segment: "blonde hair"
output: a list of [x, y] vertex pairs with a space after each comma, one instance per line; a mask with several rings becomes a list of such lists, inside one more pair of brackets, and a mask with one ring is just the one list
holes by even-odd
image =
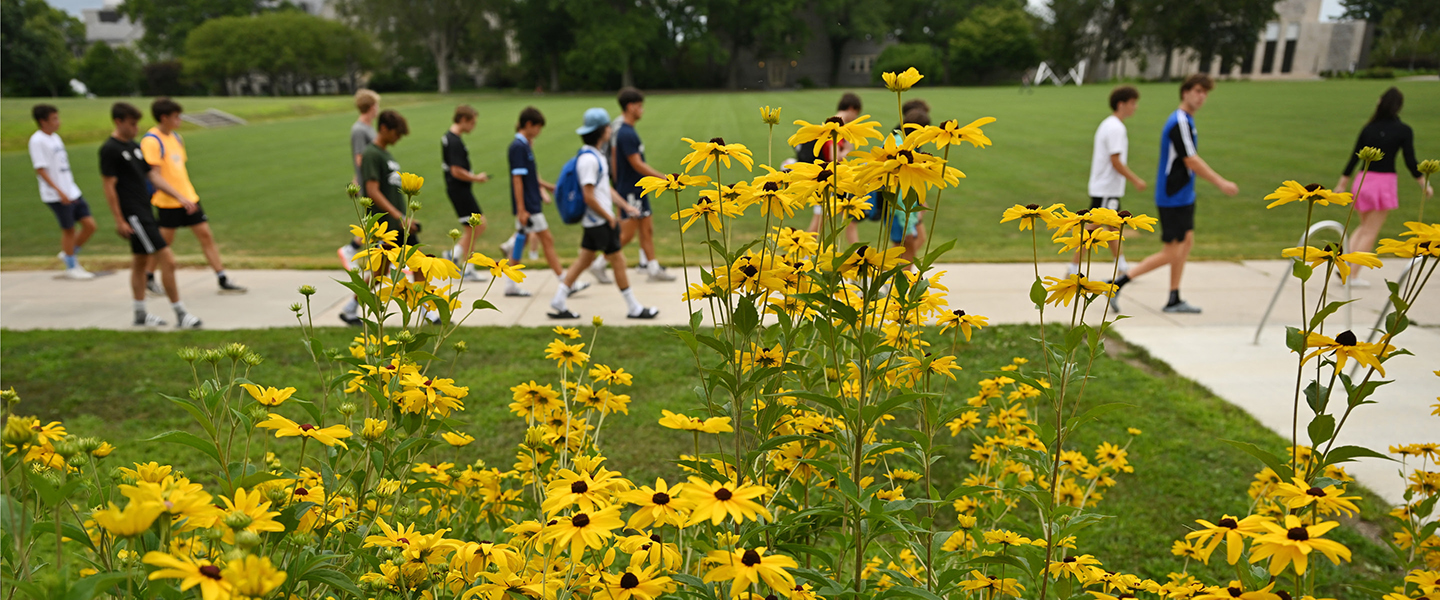
[[358, 111], [363, 114], [369, 111], [380, 102], [380, 97], [378, 93], [368, 89], [361, 89], [355, 95], [355, 104]]

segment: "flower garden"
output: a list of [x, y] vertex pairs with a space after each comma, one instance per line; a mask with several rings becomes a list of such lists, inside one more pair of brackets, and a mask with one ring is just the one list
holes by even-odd
[[[703, 266], [699, 280], [686, 280], [690, 326], [672, 331], [695, 373], [693, 401], [650, 418], [630, 414], [631, 397], [648, 385], [614, 359], [601, 322], [555, 329], [552, 343], [526, 350], [554, 364], [549, 379], [514, 381], [507, 390], [481, 390], [451, 378], [455, 358], [468, 349], [453, 339], [468, 315], [495, 308], [483, 298], [462, 306], [456, 265], [402, 245], [353, 193], [364, 268], [342, 283], [360, 299], [365, 331], [346, 348], [326, 348], [311, 320], [310, 287], [293, 306], [321, 393], [305, 398], [291, 382], [269, 380], [261, 357], [242, 344], [179, 352], [191, 375], [189, 395], [169, 399], [195, 421], [195, 431], [155, 432], [210, 466], [188, 474], [159, 461], [114, 464], [111, 444], [25, 415], [24, 390], [4, 392], [0, 566], [6, 598], [284, 598], [700, 600], [1167, 598], [1181, 599], [1440, 598], [1439, 443], [1414, 439], [1375, 449], [1334, 443], [1348, 421], [1385, 382], [1385, 362], [1402, 354], [1408, 314], [1440, 262], [1440, 227], [1420, 216], [1374, 254], [1306, 244], [1276, 251], [1294, 260], [1293, 277], [1310, 282], [1285, 343], [1294, 354], [1293, 431], [1284, 455], [1236, 441], [1254, 460], [1252, 485], [1229, 491], [1249, 508], [1241, 513], [1187, 515], [1187, 535], [1145, 553], [1183, 556], [1185, 569], [1158, 575], [1087, 552], [1087, 537], [1127, 517], [1106, 512], [1106, 495], [1147, 474], [1130, 464], [1137, 428], [1091, 447], [1076, 442], [1099, 418], [1131, 406], [1084, 402], [1108, 383], [1093, 371], [1117, 317], [1108, 310], [1114, 272], [1041, 277], [1041, 252], [1092, 252], [1156, 222], [1146, 215], [1024, 203], [988, 218], [1031, 236], [1034, 278], [1028, 297], [1040, 320], [1034, 358], [979, 365], [967, 360], [966, 342], [989, 333], [987, 319], [951, 305], [933, 262], [950, 244], [924, 248], [910, 261], [880, 238], [842, 246], [843, 224], [873, 205], [931, 220], [965, 191], [965, 156], [990, 146], [985, 117], [885, 133], [873, 118], [781, 126], [780, 109], [763, 107], [759, 117], [786, 143], [847, 141], [860, 148], [845, 161], [772, 167], [743, 145], [693, 140], [678, 173], [641, 182], [659, 207], [672, 205], [687, 264]], [[1360, 587], [1341, 568], [1353, 551], [1337, 538], [1363, 506], [1344, 465], [1357, 460], [1393, 460], [1408, 484], [1404, 503], [1387, 509], [1392, 569]], [[1335, 289], [1356, 266], [1379, 266], [1381, 256], [1412, 262], [1412, 276], [1383, 288], [1395, 309], [1371, 339], [1327, 323], [1343, 305]], [[478, 432], [462, 432], [456, 417], [476, 402], [503, 397], [523, 436], [510, 440], [514, 459], [492, 465], [466, 455]], [[627, 465], [607, 459], [606, 447], [659, 428], [687, 433], [692, 449], [669, 458], [670, 475], [652, 480], [626, 478]], [[1273, 211], [1351, 204], [1351, 195], [1286, 180], [1266, 200]], [[764, 238], [737, 238], [729, 222], [752, 210], [766, 219]], [[826, 223], [818, 235], [792, 228], [796, 211], [822, 205]], [[884, 76], [898, 106], [921, 75], [913, 70]], [[476, 253], [469, 263], [523, 281], [523, 268]], [[424, 179], [407, 173], [402, 186], [414, 212], [420, 210]], [[956, 381], [960, 369], [985, 373], [974, 387]], [[421, 325], [421, 309], [439, 311], [442, 325]]]

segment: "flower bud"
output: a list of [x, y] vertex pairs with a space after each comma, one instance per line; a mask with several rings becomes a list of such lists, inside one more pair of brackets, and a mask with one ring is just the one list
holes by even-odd
[[253, 519], [247, 513], [240, 511], [235, 511], [225, 516], [223, 520], [224, 525], [234, 531], [242, 530], [249, 526], [253, 523]]
[[352, 182], [346, 185], [346, 193], [351, 200], [359, 199], [361, 191], [358, 185]]
[[467, 224], [471, 227], [479, 227], [485, 224], [486, 221], [483, 215], [479, 213], [472, 213], [467, 220]]
[[524, 445], [531, 448], [539, 448], [543, 443], [547, 431], [541, 427], [530, 427], [526, 432]]
[[366, 418], [364, 422], [362, 433], [362, 437], [369, 442], [374, 442], [380, 440], [388, 427], [388, 421], [370, 418]]
[[411, 173], [400, 173], [400, 187], [402, 192], [408, 196], [414, 196], [419, 194], [424, 183], [424, 177]]
[[271, 502], [272, 506], [283, 506], [289, 498], [289, 494], [285, 488], [271, 488], [266, 490], [265, 495], [267, 500]]
[[402, 505], [395, 510], [396, 516], [403, 521], [408, 521], [415, 515], [415, 510], [408, 505]]
[[241, 531], [235, 534], [235, 545], [241, 549], [247, 551], [259, 545], [262, 541], [260, 537], [257, 533], [250, 531]]
[[403, 343], [407, 343], [411, 342], [415, 340], [415, 336], [411, 331], [407, 330], [401, 330], [395, 337], [397, 341]]
[[243, 362], [250, 366], [257, 366], [262, 363], [264, 359], [259, 354], [248, 351], [242, 359]]
[[303, 305], [297, 302], [298, 303], [292, 303], [289, 307], [290, 310], [298, 315], [303, 311]]
[[348, 417], [352, 415], [356, 412], [358, 407], [353, 402], [343, 402], [338, 408], [341, 415]]
[[971, 529], [975, 527], [977, 523], [977, 519], [974, 515], [957, 515], [957, 523], [960, 529]]
[[268, 418], [268, 410], [265, 406], [257, 404], [252, 404], [248, 411], [248, 416], [254, 421], [262, 421]]
[[224, 357], [223, 353], [215, 349], [205, 349], [201, 355], [201, 359], [212, 364], [218, 363]]
[[177, 351], [177, 356], [188, 363], [193, 363], [201, 357], [202, 353], [198, 348], [190, 347], [186, 347]]
[[20, 397], [13, 387], [6, 390], [0, 390], [0, 403], [7, 407], [20, 403]]
[[79, 445], [70, 439], [64, 439], [53, 442], [54, 453], [67, 460], [81, 452]]
[[592, 325], [595, 327], [599, 327], [603, 326], [603, 317], [597, 315], [592, 318]]
[[411, 213], [419, 212], [422, 208], [422, 204], [417, 200], [412, 199], [407, 203], [408, 211]]
[[230, 343], [223, 348], [224, 355], [232, 360], [240, 360], [249, 349], [244, 344], [238, 343]]
[[1432, 159], [1421, 161], [1418, 166], [1418, 170], [1423, 174], [1428, 175], [1433, 175], [1437, 172], [1440, 172], [1440, 160]]
[[364, 197], [359, 200], [359, 203], [362, 208], [369, 209], [373, 207], [373, 200], [368, 197]]
[[299, 293], [305, 296], [311, 296], [315, 294], [317, 290], [312, 286], [307, 284], [305, 285], [301, 285], [298, 289]]
[[1380, 160], [1384, 157], [1384, 153], [1377, 148], [1366, 146], [1361, 149], [1357, 154], [1358, 158], [1362, 161], [1368, 164]]
[[80, 452], [87, 453], [87, 454], [95, 451], [102, 445], [102, 441], [98, 438], [94, 437], [82, 437], [75, 440]]
[[457, 341], [453, 346], [454, 351], [458, 353], [463, 353], [467, 351], [468, 347], [466, 342], [462, 340], [463, 341]]
[[116, 448], [110, 444], [102, 441], [99, 446], [94, 449], [89, 451], [91, 456], [98, 458], [104, 458], [109, 456]]
[[453, 241], [458, 241], [462, 234], [459, 229], [453, 229], [453, 228], [447, 232], [447, 236]]

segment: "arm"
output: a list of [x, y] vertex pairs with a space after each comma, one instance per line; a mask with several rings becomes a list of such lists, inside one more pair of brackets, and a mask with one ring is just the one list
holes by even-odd
[[1238, 192], [1238, 186], [1222, 177], [1212, 169], [1208, 165], [1202, 158], [1197, 155], [1192, 155], [1184, 158], [1185, 165], [1199, 176], [1213, 184], [1228, 196], [1235, 196]]
[[71, 199], [60, 189], [48, 175], [48, 171], [46, 167], [37, 167], [35, 170], [38, 176], [49, 186], [56, 191], [59, 196], [62, 204], [67, 205], [71, 203]]
[[372, 201], [374, 207], [388, 214], [394, 218], [403, 222], [404, 216], [385, 196], [381, 191], [377, 180], [366, 180], [365, 185], [366, 194]]
[[1335, 192], [1343, 192], [1344, 183], [1348, 181], [1359, 161], [1358, 154], [1362, 148], [1363, 130], [1362, 134], [1358, 136], [1354, 147], [1342, 172], [1342, 176], [1341, 183], [1336, 185]]
[[595, 184], [585, 184], [582, 188], [582, 193], [586, 205], [592, 211], [603, 216], [610, 226], [614, 227], [617, 223], [616, 217], [601, 206], [595, 196], [594, 190]]
[[628, 156], [627, 160], [631, 167], [643, 175], [664, 178], [665, 176], [650, 166], [642, 160], [639, 153], [635, 153]]
[[1412, 176], [1423, 182], [1423, 178], [1421, 173], [1418, 168], [1418, 163], [1413, 145], [1413, 129], [1403, 138], [1400, 150], [1403, 154], [1406, 166], [1409, 170]]
[[630, 205], [630, 203], [625, 201], [612, 187], [610, 193], [612, 200], [612, 204], [621, 208], [622, 211], [631, 216], [640, 216], [640, 210]]
[[555, 189], [555, 185], [537, 176], [537, 179], [541, 188], [543, 192], [553, 192]]
[[129, 238], [133, 231], [124, 217], [120, 209], [118, 195], [116, 191], [116, 186], [117, 178], [112, 176], [102, 176], [102, 186], [107, 203], [115, 220], [117, 234], [122, 238]]
[[1144, 191], [1147, 187], [1146, 182], [1135, 174], [1125, 163], [1120, 160], [1120, 153], [1110, 154], [1110, 160], [1112, 167], [1134, 185], [1138, 191]]
[[161, 177], [158, 171], [154, 170], [150, 170], [147, 174], [150, 182], [156, 189], [172, 196], [178, 200], [189, 214], [193, 214], [199, 209], [194, 201], [183, 196]]
[[456, 165], [451, 165], [449, 168], [451, 176], [456, 179], [462, 181], [476, 182], [483, 183], [488, 181], [488, 175], [484, 173], [474, 173], [466, 170]]
[[519, 175], [512, 175], [512, 196], [516, 217], [522, 224], [528, 220], [529, 214], [526, 210], [524, 204], [523, 177]]

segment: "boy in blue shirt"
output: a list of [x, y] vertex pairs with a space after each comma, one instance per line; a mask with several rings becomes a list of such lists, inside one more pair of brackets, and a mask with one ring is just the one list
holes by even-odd
[[1162, 133], [1160, 160], [1156, 179], [1155, 198], [1162, 234], [1163, 249], [1148, 257], [1116, 280], [1117, 290], [1111, 301], [1112, 311], [1119, 312], [1117, 300], [1119, 289], [1136, 277], [1164, 265], [1170, 265], [1170, 294], [1163, 312], [1199, 314], [1202, 310], [1180, 299], [1179, 289], [1184, 267], [1193, 244], [1196, 176], [1206, 179], [1230, 197], [1238, 194], [1238, 185], [1216, 174], [1197, 153], [1197, 138], [1193, 116], [1205, 103], [1215, 83], [1207, 74], [1197, 73], [1186, 78], [1180, 89], [1180, 106], [1168, 118]]
[[[644, 94], [637, 89], [628, 86], [620, 91], [617, 99], [621, 109], [621, 120], [614, 132], [614, 139], [611, 145], [616, 191], [623, 200], [638, 211], [623, 217], [621, 244], [626, 246], [638, 235], [640, 241], [639, 268], [647, 272], [650, 281], [675, 281], [675, 276], [666, 272], [656, 259], [656, 253], [653, 239], [653, 223], [650, 199], [644, 196], [637, 184], [640, 179], [647, 176], [665, 177], [645, 162], [644, 145], [633, 126], [644, 116]], [[605, 284], [603, 264], [597, 263], [596, 276]]]
[[[543, 203], [548, 202], [548, 194], [554, 191], [555, 186], [539, 177], [533, 150], [533, 140], [542, 132], [546, 119], [537, 108], [530, 106], [521, 111], [515, 136], [508, 149], [508, 159], [511, 181], [512, 210], [515, 216], [516, 234], [510, 258], [512, 263], [520, 264], [525, 244], [531, 237], [540, 243], [548, 265], [558, 278], [563, 278], [564, 272], [554, 246], [554, 241], [543, 211]], [[507, 278], [505, 296], [520, 297], [531, 297], [531, 292], [522, 288], [514, 281]], [[572, 293], [588, 287], [588, 282], [582, 282], [576, 286]]]

